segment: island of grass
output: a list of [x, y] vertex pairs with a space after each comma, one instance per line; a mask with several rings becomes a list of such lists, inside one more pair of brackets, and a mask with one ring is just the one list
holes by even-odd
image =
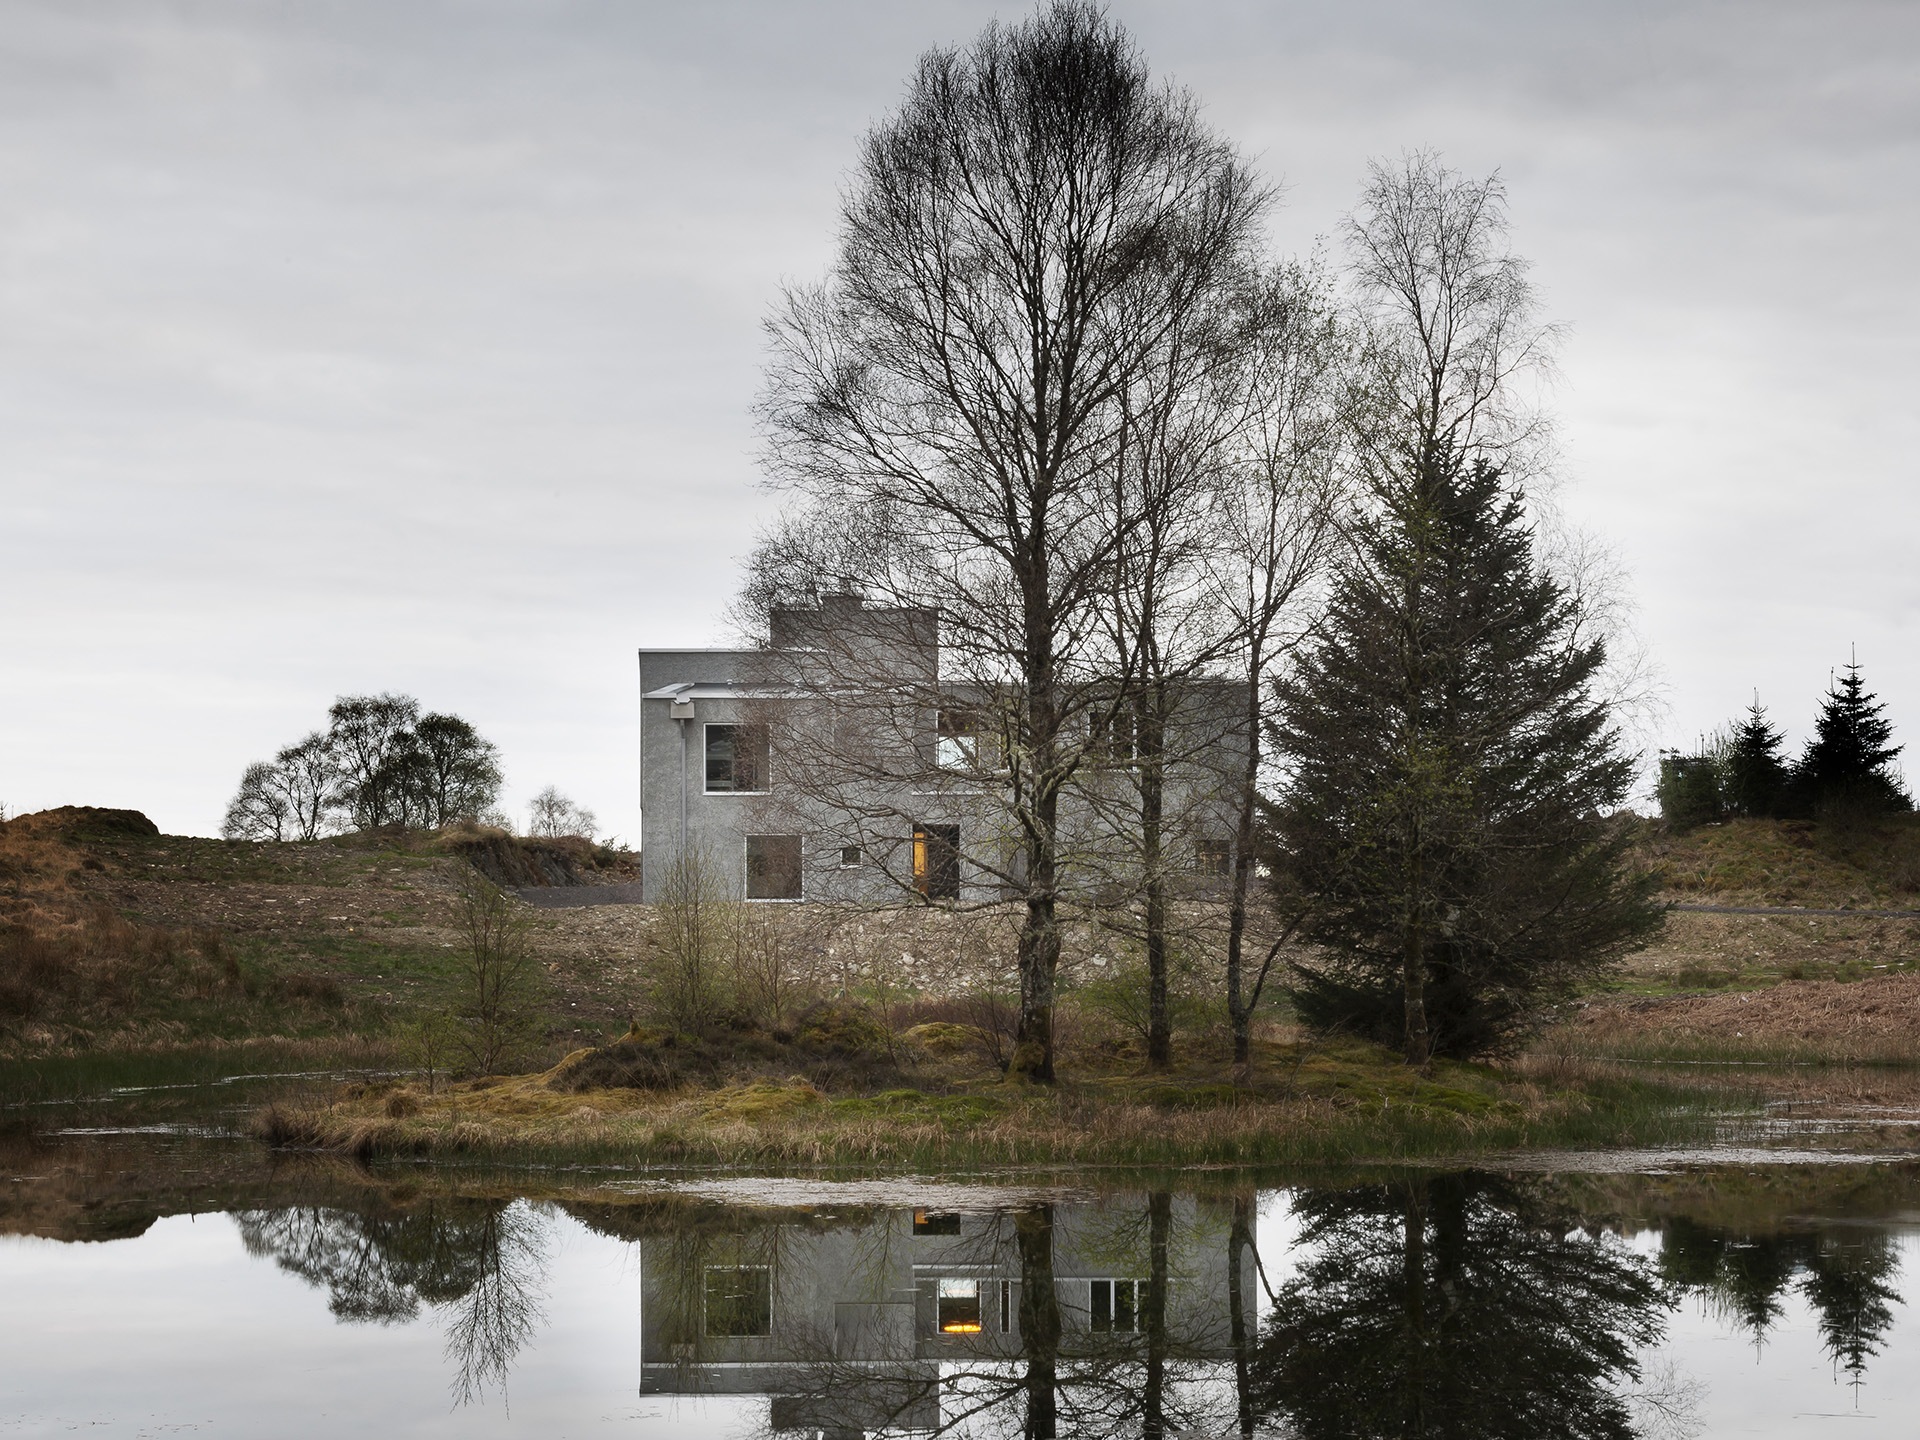
[[455, 1156], [504, 1161], [660, 1166], [903, 1167], [943, 1172], [1067, 1166], [1236, 1166], [1477, 1155], [1522, 1148], [1676, 1144], [1708, 1139], [1738, 1102], [1720, 1089], [1669, 1086], [1598, 1067], [1436, 1063], [1425, 1073], [1409, 1069], [1391, 1052], [1364, 1043], [1266, 1040], [1250, 1074], [1232, 1074], [1224, 1047], [1191, 1046], [1173, 1071], [1149, 1072], [1126, 1053], [1079, 1054], [1054, 1086], [1007, 1079], [990, 1058], [991, 1042], [971, 1027], [934, 1021], [890, 1035], [861, 1010], [824, 1004], [789, 1032], [697, 1036], [638, 1024], [610, 1044], [578, 1050], [542, 1072], [444, 1082], [398, 1078], [350, 1086], [326, 1103], [268, 1109], [257, 1122], [259, 1136], [277, 1146], [379, 1157]]

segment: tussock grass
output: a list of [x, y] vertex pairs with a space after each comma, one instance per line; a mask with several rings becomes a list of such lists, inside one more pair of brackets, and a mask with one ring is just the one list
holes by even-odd
[[358, 1156], [458, 1156], [520, 1162], [804, 1168], [916, 1168], [935, 1172], [1088, 1165], [1138, 1167], [1324, 1164], [1480, 1154], [1518, 1148], [1676, 1143], [1708, 1138], [1728, 1103], [1722, 1092], [1686, 1091], [1603, 1072], [1548, 1078], [1467, 1066], [1440, 1066], [1430, 1077], [1409, 1072], [1379, 1052], [1353, 1047], [1310, 1055], [1260, 1088], [1240, 1088], [1203, 1078], [1100, 1077], [1051, 1089], [1007, 1081], [943, 1095], [903, 1089], [833, 1098], [802, 1079], [663, 1093], [632, 1090], [559, 1091], [549, 1085], [555, 1072], [458, 1085], [433, 1095], [414, 1085], [360, 1087], [324, 1105], [264, 1113], [255, 1131], [268, 1144]]

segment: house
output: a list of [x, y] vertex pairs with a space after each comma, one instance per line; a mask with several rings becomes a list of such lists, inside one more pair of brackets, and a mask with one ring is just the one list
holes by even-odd
[[[772, 609], [764, 648], [648, 649], [639, 651], [643, 898], [657, 903], [678, 876], [698, 875], [742, 900], [870, 903], [914, 898], [984, 902], [1019, 888], [1024, 860], [1005, 785], [1010, 724], [991, 684], [943, 675], [939, 617], [930, 610], [866, 605], [857, 595], [825, 595], [816, 606]], [[1061, 812], [1062, 869], [1072, 884], [1123, 889], [1135, 824], [1129, 777], [1135, 743], [1129, 713], [1096, 678], [1076, 690], [1075, 740], [1083, 760]], [[1230, 795], [1245, 748], [1237, 732], [1246, 689], [1227, 681], [1191, 682], [1178, 710], [1165, 805], [1173, 850], [1192, 875], [1219, 871], [1232, 829]]]
[[[821, 1214], [764, 1212], [755, 1220], [642, 1239], [641, 1394], [766, 1394], [774, 1432], [937, 1432], [942, 1406], [962, 1391], [987, 1410], [1020, 1403], [1031, 1361], [1055, 1367], [1064, 1403], [1074, 1388], [1137, 1386], [1137, 1368], [1150, 1349], [1194, 1374], [1233, 1359], [1234, 1297], [1245, 1306], [1256, 1293], [1251, 1247], [1233, 1245], [1231, 1204], [1187, 1195], [1163, 1197], [1158, 1232], [1150, 1196], [1117, 1194], [1092, 1202], [1047, 1206], [1041, 1233], [1034, 1212], [838, 1208]], [[1045, 1313], [1044, 1335], [1027, 1336], [1023, 1314]]]

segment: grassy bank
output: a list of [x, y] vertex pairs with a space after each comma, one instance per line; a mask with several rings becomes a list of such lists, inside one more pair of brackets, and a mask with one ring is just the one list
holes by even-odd
[[260, 1116], [257, 1133], [276, 1146], [348, 1153], [364, 1158], [454, 1156], [537, 1163], [815, 1167], [890, 1167], [973, 1172], [1010, 1167], [1318, 1164], [1484, 1154], [1516, 1148], [1639, 1145], [1701, 1141], [1713, 1135], [1740, 1099], [1717, 1086], [1674, 1087], [1597, 1069], [1542, 1075], [1442, 1063], [1427, 1077], [1409, 1071], [1386, 1052], [1352, 1045], [1274, 1050], [1258, 1084], [1236, 1087], [1217, 1074], [1086, 1076], [1053, 1088], [1005, 1082], [834, 1095], [800, 1079], [671, 1090], [571, 1089], [564, 1083], [569, 1061], [548, 1072], [429, 1088], [414, 1081], [357, 1086], [324, 1106], [274, 1107]]

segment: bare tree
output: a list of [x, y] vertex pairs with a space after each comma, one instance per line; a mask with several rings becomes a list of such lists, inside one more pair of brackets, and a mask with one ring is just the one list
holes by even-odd
[[285, 790], [285, 776], [279, 767], [269, 762], [256, 762], [246, 767], [239, 787], [226, 812], [222, 827], [222, 835], [231, 840], [283, 841], [288, 839], [294, 812]]
[[328, 740], [338, 775], [337, 799], [355, 828], [364, 830], [407, 821], [408, 791], [403, 760], [416, 746], [412, 730], [419, 717], [419, 703], [409, 696], [384, 693], [370, 696], [340, 696], [329, 709]]
[[[1084, 0], [1059, 0], [1018, 26], [991, 25], [968, 50], [934, 50], [922, 58], [900, 111], [869, 133], [843, 209], [840, 254], [826, 285], [791, 290], [769, 327], [774, 354], [762, 408], [775, 469], [814, 517], [855, 517], [875, 533], [848, 579], [892, 609], [939, 616], [941, 685], [971, 691], [974, 736], [991, 729], [990, 795], [1005, 820], [994, 848], [974, 858], [1025, 906], [1020, 938], [1021, 1016], [1013, 1072], [1050, 1081], [1062, 873], [1060, 804], [1086, 749], [1084, 714], [1103, 678], [1091, 613], [1131, 517], [1113, 515], [1106, 487], [1124, 440], [1123, 392], [1205, 298], [1232, 280], [1268, 198], [1239, 157], [1201, 124], [1189, 94], [1155, 84], [1124, 31]], [[900, 729], [907, 739], [942, 696], [920, 695]]]
[[1340, 322], [1329, 283], [1318, 267], [1295, 263], [1274, 267], [1255, 284], [1244, 359], [1245, 415], [1233, 464], [1223, 469], [1213, 501], [1219, 529], [1206, 558], [1211, 571], [1208, 593], [1231, 638], [1229, 663], [1237, 679], [1240, 705], [1228, 898], [1224, 987], [1237, 1067], [1251, 1063], [1251, 1020], [1279, 947], [1273, 943], [1250, 981], [1245, 969], [1250, 889], [1256, 853], [1256, 813], [1268, 756], [1264, 744], [1276, 667], [1292, 652], [1318, 615], [1322, 576], [1338, 543], [1347, 494], [1345, 421], [1352, 375], [1350, 336]]
[[333, 792], [338, 773], [338, 766], [327, 736], [317, 730], [297, 743], [278, 752], [275, 762], [281, 776], [281, 788], [289, 807], [292, 838], [309, 841], [317, 838], [328, 830], [334, 803]]
[[537, 1031], [538, 963], [531, 944], [531, 915], [480, 873], [468, 867], [461, 871], [458, 893], [458, 923], [467, 944], [457, 1016], [463, 1023], [458, 1040], [475, 1072], [492, 1075], [531, 1041]]
[[598, 823], [592, 812], [579, 806], [551, 785], [538, 793], [529, 804], [530, 820], [528, 834], [535, 837], [556, 838], [576, 836], [592, 840]]
[[416, 740], [416, 806], [423, 824], [439, 827], [458, 819], [475, 819], [494, 804], [502, 781], [497, 748], [464, 719], [450, 714], [430, 713], [422, 716], [413, 729]]

